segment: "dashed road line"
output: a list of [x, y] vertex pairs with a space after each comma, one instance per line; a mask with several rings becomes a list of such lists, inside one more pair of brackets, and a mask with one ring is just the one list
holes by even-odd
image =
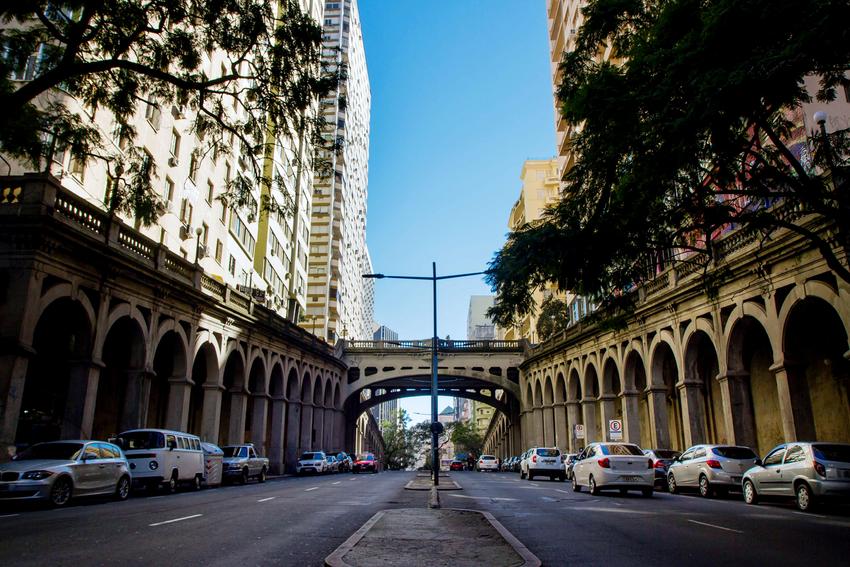
[[182, 521], [199, 517], [203, 516], [203, 514], [196, 514], [188, 516], [169, 520], [161, 522], [149, 524], [149, 527], [153, 527]]
[[312, 487], [305, 490], [306, 491], [311, 491], [316, 490], [320, 487]]
[[272, 500], [276, 498], [275, 496], [271, 496], [273, 497], [269, 497], [257, 500], [258, 503], [265, 502]]
[[337, 482], [333, 482], [332, 485], [337, 485], [341, 484], [341, 481], [335, 481]]
[[743, 534], [744, 532], [737, 530], [725, 527], [707, 523], [694, 520], [688, 518], [688, 522], [708, 527], [710, 527], [722, 530], [736, 533]]
[[566, 494], [570, 494], [570, 491], [568, 491], [561, 489], [555, 489], [555, 491], [560, 492]]
[[480, 500], [501, 501], [517, 501], [517, 499], [513, 498], [496, 497], [482, 496], [473, 496], [454, 494], [449, 494], [449, 496], [460, 498]]
[[18, 516], [21, 514], [9, 514], [5, 515], [0, 515], [0, 518], [9, 518]]

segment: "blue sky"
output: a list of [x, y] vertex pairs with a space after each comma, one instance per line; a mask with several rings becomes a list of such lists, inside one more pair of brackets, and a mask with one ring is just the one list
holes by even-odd
[[[482, 271], [505, 239], [507, 218], [520, 190], [519, 175], [524, 159], [552, 157], [555, 150], [555, 140], [545, 4], [544, 0], [445, 0], [413, 1], [359, 0], [372, 95], [367, 238], [375, 272], [402, 275], [431, 275], [431, 261], [437, 262], [438, 275]], [[376, 280], [375, 321], [396, 330], [402, 338], [423, 338], [431, 335], [431, 282]], [[476, 277], [438, 283], [438, 330], [440, 337], [465, 338], [469, 295], [490, 293], [483, 281]], [[409, 410], [428, 412], [427, 399], [421, 398]]]

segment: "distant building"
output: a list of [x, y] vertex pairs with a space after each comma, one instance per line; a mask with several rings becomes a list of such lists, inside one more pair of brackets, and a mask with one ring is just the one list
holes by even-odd
[[395, 331], [383, 325], [379, 325], [375, 330], [373, 334], [373, 340], [378, 341], [398, 341], [398, 333]]
[[487, 312], [494, 304], [494, 296], [490, 295], [475, 295], [470, 297], [467, 325], [467, 340], [492, 340], [496, 338], [496, 331], [495, 326], [491, 319], [487, 316]]
[[374, 406], [370, 409], [378, 424], [379, 430], [383, 433], [386, 423], [389, 422], [398, 421], [399, 413], [399, 402], [397, 399], [384, 402], [378, 405]]

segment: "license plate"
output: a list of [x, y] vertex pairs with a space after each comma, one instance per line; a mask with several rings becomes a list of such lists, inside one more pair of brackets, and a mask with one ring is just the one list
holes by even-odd
[[555, 462], [555, 460], [553, 459], [544, 459], [543, 462], [547, 464], [551, 464]]
[[642, 478], [638, 476], [630, 476], [626, 475], [628, 476], [622, 476], [620, 477], [622, 481], [627, 482], [639, 482], [643, 479]]

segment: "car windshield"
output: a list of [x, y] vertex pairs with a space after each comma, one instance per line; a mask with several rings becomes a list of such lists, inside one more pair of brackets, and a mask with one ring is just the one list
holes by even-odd
[[359, 462], [360, 461], [372, 461], [374, 460], [374, 456], [372, 455], [362, 455], [358, 457]]
[[756, 459], [757, 455], [750, 449], [746, 447], [725, 446], [721, 447], [716, 447], [712, 449], [713, 453], [721, 457], [732, 459]]
[[228, 446], [222, 448], [225, 458], [242, 457], [247, 457], [247, 448], [240, 446]]
[[31, 447], [16, 456], [16, 460], [32, 460], [43, 459], [66, 460], [72, 460], [78, 458], [80, 452], [83, 446], [81, 443], [42, 443]]
[[556, 449], [537, 448], [536, 452], [538, 456], [549, 457], [556, 457], [560, 455], [560, 450]]
[[319, 460], [322, 458], [320, 454], [316, 453], [303, 453], [300, 458], [300, 460]]
[[850, 463], [850, 445], [830, 444], [818, 444], [813, 446], [814, 453], [815, 457], [830, 461], [834, 461], [846, 463]]
[[677, 458], [681, 453], [676, 451], [670, 450], [655, 450], [654, 453], [658, 459], [662, 459], [671, 460]]
[[149, 431], [139, 431], [137, 432], [131, 432], [122, 434], [119, 438], [121, 444], [124, 450], [141, 450], [165, 448], [165, 437], [161, 432]]
[[612, 444], [608, 445], [601, 445], [602, 452], [604, 455], [623, 456], [642, 455], [642, 453], [638, 447], [634, 445], [622, 444]]

